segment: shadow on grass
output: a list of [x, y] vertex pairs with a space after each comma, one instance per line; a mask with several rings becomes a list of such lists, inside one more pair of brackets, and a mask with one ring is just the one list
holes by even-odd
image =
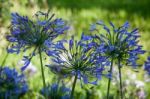
[[[48, 0], [46, 1], [47, 3], [49, 8], [53, 7], [62, 8], [71, 9], [72, 11], [77, 10], [86, 9], [95, 8], [100, 9], [98, 8], [105, 9], [111, 11], [116, 12], [120, 10], [124, 10], [131, 15], [134, 14], [140, 15], [141, 16], [145, 18], [148, 18], [150, 15], [149, 7], [150, 1], [150, 0]], [[38, 3], [41, 7], [42, 5], [43, 0], [38, 0]]]

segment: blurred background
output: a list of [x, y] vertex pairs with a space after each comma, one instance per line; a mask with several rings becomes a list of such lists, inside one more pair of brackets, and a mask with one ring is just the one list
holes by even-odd
[[[73, 34], [78, 38], [80, 37], [82, 32], [88, 31], [91, 24], [99, 20], [103, 20], [107, 25], [111, 21], [117, 26], [122, 25], [125, 21], [129, 21], [130, 25], [131, 25], [131, 29], [138, 28], [141, 34], [141, 38], [139, 43], [143, 45], [143, 50], [150, 50], [150, 9], [149, 4], [150, 6], [150, 0], [0, 0], [0, 65], [3, 61], [5, 66], [14, 67], [20, 70], [22, 55], [23, 57], [24, 53], [17, 55], [14, 54], [8, 55], [5, 48], [10, 44], [6, 41], [5, 36], [6, 34], [10, 33], [11, 17], [11, 12], [16, 12], [22, 15], [28, 16], [33, 19], [33, 15], [38, 11], [46, 11], [50, 8], [50, 13], [55, 13], [55, 17], [64, 19], [70, 27], [70, 29], [64, 37], [70, 38]], [[143, 70], [143, 65], [135, 70], [131, 70], [133, 69], [127, 66], [123, 68], [123, 84], [124, 92], [126, 99], [150, 99], [150, 77]], [[103, 80], [99, 81], [99, 86], [85, 86], [85, 88], [81, 88], [79, 83], [76, 89], [76, 99], [84, 99], [85, 97], [89, 97], [86, 99], [102, 99], [106, 96], [107, 88], [107, 83], [108, 79], [102, 78]], [[30, 87], [30, 91], [27, 96], [34, 96], [33, 99], [38, 96], [39, 91], [42, 87], [42, 82], [40, 72], [40, 67], [38, 62], [38, 58], [35, 57], [26, 71], [26, 74], [28, 78], [28, 82]], [[117, 99], [119, 86], [118, 81], [119, 81], [117, 76], [118, 72], [114, 67], [114, 77], [111, 88], [111, 99]], [[55, 80], [52, 78], [56, 78], [49, 70], [45, 68], [46, 72], [46, 83], [50, 83]], [[146, 53], [140, 57], [139, 64], [143, 64], [147, 57], [150, 53]], [[5, 56], [7, 58], [4, 62]], [[140, 97], [146, 97], [144, 98], [138, 98]]]

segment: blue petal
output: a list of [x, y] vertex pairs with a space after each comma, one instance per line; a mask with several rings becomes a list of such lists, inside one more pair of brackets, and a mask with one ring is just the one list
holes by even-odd
[[115, 30], [115, 27], [113, 23], [111, 21], [110, 24]]
[[110, 34], [110, 29], [106, 26], [103, 27], [107, 32], [108, 33]]
[[90, 84], [97, 85], [97, 81], [98, 81], [98, 80], [91, 82], [90, 83]]
[[103, 21], [97, 21], [96, 25], [97, 24], [100, 25], [104, 25]]
[[92, 31], [96, 30], [96, 24], [92, 24], [90, 27], [90, 31]]
[[25, 66], [21, 67], [21, 71], [24, 71], [30, 63], [30, 59], [26, 56], [25, 55], [23, 59], [24, 63], [24, 65]]
[[91, 40], [93, 38], [90, 36], [83, 35], [85, 34], [83, 32], [82, 35], [81, 40], [86, 40], [84, 41]]
[[123, 25], [123, 27], [128, 28], [129, 27], [129, 23], [126, 21]]
[[72, 38], [73, 39], [69, 40], [69, 48], [71, 51], [72, 48], [74, 43], [74, 39]]
[[82, 77], [83, 79], [83, 81], [86, 85], [88, 82], [88, 77], [85, 75], [83, 75]]

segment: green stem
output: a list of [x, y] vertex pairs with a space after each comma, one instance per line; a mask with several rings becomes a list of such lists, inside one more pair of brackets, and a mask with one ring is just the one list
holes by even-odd
[[123, 99], [122, 84], [122, 79], [121, 72], [121, 68], [120, 59], [118, 59], [118, 67], [119, 73], [120, 85], [120, 93], [121, 99]]
[[[6, 56], [5, 56], [3, 61], [2, 62], [0, 66], [1, 66], [1, 67], [5, 65], [6, 60], [8, 57], [9, 53], [7, 52]], [[7, 47], [11, 44], [9, 42]]]
[[[46, 84], [45, 80], [44, 69], [43, 65], [41, 52], [41, 48], [39, 46], [39, 54], [40, 58], [41, 70], [43, 82], [43, 87], [46, 88]], [[45, 95], [46, 99], [47, 99], [46, 91], [45, 90]]]
[[[110, 88], [111, 78], [109, 78], [107, 91], [107, 99], [109, 99], [109, 94]], [[112, 74], [113, 62], [113, 58], [111, 61], [111, 66], [109, 71], [112, 76]]]
[[73, 99], [74, 91], [76, 84], [78, 74], [76, 73], [73, 84], [71, 94], [70, 99]]
[[4, 58], [4, 59], [1, 64], [0, 66], [3, 66], [4, 65], [9, 54], [7, 53], [5, 57]]
[[[7, 57], [8, 59], [9, 53], [7, 52], [4, 58], [4, 59], [0, 65], [0, 74], [1, 76], [1, 71], [3, 67], [5, 64]], [[8, 45], [9, 47], [10, 42]]]

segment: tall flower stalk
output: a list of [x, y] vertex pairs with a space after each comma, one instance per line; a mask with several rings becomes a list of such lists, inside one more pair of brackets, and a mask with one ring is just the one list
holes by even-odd
[[[7, 52], [0, 66], [4, 66], [7, 59], [9, 55]], [[9, 44], [8, 45], [9, 47]]]
[[[111, 79], [113, 78], [109, 77], [108, 79], [109, 79], [108, 83], [107, 94], [107, 99], [109, 99], [109, 95], [110, 89]], [[109, 71], [109, 75], [110, 73], [112, 76], [113, 65], [113, 59], [112, 57], [110, 69]]]
[[122, 75], [121, 70], [121, 66], [120, 62], [121, 62], [119, 58], [118, 61], [118, 66], [119, 74], [120, 86], [120, 95], [121, 99], [123, 99], [123, 95], [122, 84]]
[[71, 94], [70, 98], [71, 97], [70, 99], [73, 99], [74, 92], [75, 88], [78, 75], [77, 73], [76, 73], [73, 83]]
[[[40, 46], [39, 48], [39, 53], [40, 59], [41, 71], [42, 75], [43, 83], [44, 88], [46, 88], [46, 84], [44, 72], [44, 68], [42, 60], [42, 56]], [[47, 97], [46, 92], [45, 94], [46, 99]]]
[[9, 54], [7, 52], [0, 66], [4, 66], [6, 61], [6, 59], [7, 59]]
[[[90, 31], [96, 33], [96, 35], [94, 36], [97, 49], [97, 55], [104, 56], [102, 57], [107, 57], [106, 61], [110, 61], [111, 64], [106, 64], [111, 67], [108, 73], [110, 76], [109, 77], [108, 86], [107, 95], [107, 99], [109, 98], [110, 83], [111, 83], [112, 76], [112, 71], [113, 65], [112, 60], [113, 58], [114, 63], [117, 63], [118, 67], [120, 83], [120, 93], [121, 99], [123, 99], [122, 84], [121, 71], [122, 65], [127, 65], [131, 66], [135, 69], [138, 65], [139, 66], [136, 62], [139, 58], [138, 57], [139, 54], [144, 54], [144, 52], [146, 51], [142, 50], [142, 46], [138, 44], [138, 39], [140, 36], [137, 28], [131, 31], [129, 31], [129, 23], [127, 22], [121, 26], [116, 28], [113, 23], [110, 22], [110, 24], [111, 28], [107, 27], [102, 21], [98, 21], [98, 22], [92, 25]], [[102, 27], [101, 29], [103, 33], [97, 28]]]
[[44, 52], [48, 55], [49, 55], [50, 57], [51, 53], [55, 52], [53, 49], [54, 43], [53, 45], [53, 40], [57, 37], [62, 34], [67, 30], [68, 30], [68, 26], [66, 26], [65, 22], [61, 19], [53, 19], [54, 15], [55, 14], [49, 15], [49, 12], [46, 13], [39, 11], [35, 14], [35, 20], [31, 20], [26, 16], [21, 16], [17, 13], [12, 13], [12, 18], [11, 25], [12, 23], [11, 30], [11, 34], [7, 35], [7, 40], [12, 44], [7, 48], [8, 53], [15, 53], [19, 54], [21, 51], [24, 52], [32, 48], [34, 49], [30, 55], [26, 56], [23, 57], [24, 65], [21, 69], [23, 72], [29, 64], [33, 57], [37, 54], [39, 54], [40, 58], [41, 67], [41, 71], [43, 82], [44, 87], [46, 87], [46, 85], [44, 73], [44, 69], [42, 59], [42, 52]]

